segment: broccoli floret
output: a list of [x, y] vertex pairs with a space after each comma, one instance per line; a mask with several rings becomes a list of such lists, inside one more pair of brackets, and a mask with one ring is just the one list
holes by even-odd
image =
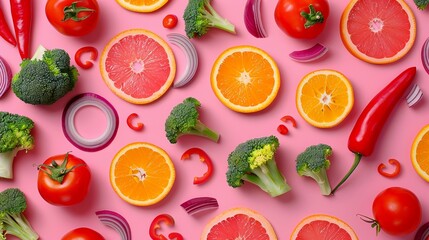
[[210, 28], [217, 28], [231, 33], [235, 33], [235, 26], [228, 21], [228, 20], [221, 17], [210, 4], [210, 0], [189, 0], [187, 7], [185, 9], [183, 17], [185, 22], [185, 31], [188, 37], [189, 38], [200, 37], [207, 33]]
[[418, 9], [422, 10], [426, 9], [427, 5], [428, 7], [429, 1], [429, 0], [414, 0], [415, 5], [419, 8]]
[[6, 235], [10, 234], [15, 236], [23, 240], [35, 240], [40, 239], [38, 235], [31, 226], [24, 214], [24, 212], [27, 208], [27, 204], [25, 196], [23, 192], [16, 188], [9, 188], [0, 193], [0, 239], [6, 239]]
[[318, 184], [320, 188], [322, 195], [330, 195], [331, 191], [330, 183], [326, 172], [330, 166], [330, 162], [327, 158], [332, 154], [332, 148], [325, 144], [317, 144], [309, 147], [303, 152], [297, 156], [296, 163], [296, 169], [297, 173], [301, 176], [307, 176], [313, 178]]
[[194, 98], [190, 97], [187, 98], [181, 103], [175, 106], [166, 120], [165, 124], [165, 128], [166, 136], [170, 143], [176, 143], [179, 137], [185, 135], [195, 135], [204, 137], [209, 139], [217, 143], [220, 137], [218, 133], [210, 129], [199, 120], [199, 114], [198, 109], [201, 105], [199, 101]]
[[0, 178], [13, 178], [13, 161], [18, 151], [23, 150], [27, 151], [32, 149], [34, 145], [33, 136], [31, 135], [31, 131], [34, 126], [34, 122], [30, 118], [16, 114], [12, 114], [7, 112], [0, 112]]
[[73, 89], [77, 81], [79, 75], [77, 70], [74, 66], [70, 66], [70, 57], [67, 52], [61, 49], [57, 49], [47, 50], [40, 46], [36, 52], [32, 59], [26, 59], [20, 64], [21, 70], [13, 77], [11, 86], [13, 91], [17, 97], [26, 103], [37, 105], [49, 105], [54, 103]]
[[258, 186], [272, 197], [276, 197], [289, 191], [291, 188], [286, 182], [285, 178], [279, 170], [276, 164], [275, 156], [274, 156], [279, 144], [277, 137], [273, 136], [256, 138], [247, 141], [238, 145], [233, 152], [230, 153], [228, 159], [228, 169], [226, 175], [228, 185], [235, 188], [243, 185], [246, 180]]

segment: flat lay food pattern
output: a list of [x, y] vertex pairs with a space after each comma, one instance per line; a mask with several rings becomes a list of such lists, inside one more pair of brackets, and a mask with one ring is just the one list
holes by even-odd
[[427, 186], [429, 179], [429, 128], [427, 99], [429, 71], [429, 8], [426, 0], [361, 0], [339, 1], [315, 0], [243, 1], [205, 0], [98, 1], [94, 0], [61, 0], [33, 1], [12, 0], [0, 2], [0, 239], [151, 239], [381, 239], [427, 239], [429, 235]]

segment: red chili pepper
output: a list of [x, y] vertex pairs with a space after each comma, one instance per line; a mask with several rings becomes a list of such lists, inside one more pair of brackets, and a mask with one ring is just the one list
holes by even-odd
[[295, 119], [291, 116], [288, 115], [284, 116], [280, 119], [280, 120], [286, 123], [289, 122], [291, 122], [293, 127], [295, 128], [297, 127], [297, 123]]
[[141, 131], [143, 129], [144, 125], [144, 124], [140, 122], [135, 125], [133, 124], [133, 120], [139, 116], [135, 113], [133, 113], [129, 115], [127, 119], [127, 125], [133, 130], [137, 131]]
[[32, 6], [33, 0], [10, 0], [11, 12], [14, 25], [15, 35], [18, 46], [19, 52], [22, 59], [30, 58], [31, 35], [32, 21]]
[[401, 168], [401, 166], [398, 160], [394, 159], [389, 159], [388, 162], [395, 167], [395, 170], [391, 173], [385, 172], [386, 165], [383, 163], [382, 163], [378, 166], [378, 170], [379, 174], [380, 174], [385, 177], [392, 178], [393, 178], [399, 175]]
[[206, 172], [200, 177], [194, 177], [193, 185], [194, 184], [200, 184], [206, 182], [211, 175], [212, 175], [213, 169], [213, 165], [211, 160], [207, 153], [202, 150], [203, 149], [197, 148], [190, 148], [182, 154], [181, 160], [188, 160], [192, 154], [196, 154], [199, 155], [200, 160], [206, 164], [208, 168]]
[[78, 50], [77, 51], [75, 55], [75, 61], [77, 65], [84, 69], [88, 69], [92, 67], [93, 67], [93, 62], [89, 61], [82, 62], [82, 54], [86, 53], [90, 53], [90, 60], [94, 61], [96, 60], [98, 56], [98, 52], [96, 48], [95, 47], [87, 46], [85, 47], [83, 47]]
[[7, 23], [0, 5], [0, 36], [5, 40], [14, 46], [16, 46], [16, 41]]
[[335, 188], [331, 191], [332, 195], [348, 178], [353, 172], [358, 165], [362, 157], [371, 155], [381, 131], [391, 113], [396, 105], [402, 98], [402, 97], [413, 81], [416, 71], [416, 67], [411, 67], [404, 71], [393, 80], [372, 99], [364, 109], [356, 122], [354, 127], [351, 132], [348, 142], [348, 147], [355, 155], [354, 163], [348, 172]]
[[281, 134], [284, 135], [288, 134], [288, 130], [289, 131], [287, 127], [282, 124], [277, 127], [277, 131]]
[[[164, 235], [160, 234], [157, 233], [157, 230], [161, 228], [161, 222], [165, 222], [168, 226], [174, 226], [175, 222], [172, 216], [168, 214], [160, 214], [153, 220], [150, 226], [149, 233], [150, 237], [154, 240], [168, 240]], [[179, 233], [173, 232], [168, 235], [169, 239], [173, 239], [176, 238], [176, 240], [182, 240], [183, 236]]]

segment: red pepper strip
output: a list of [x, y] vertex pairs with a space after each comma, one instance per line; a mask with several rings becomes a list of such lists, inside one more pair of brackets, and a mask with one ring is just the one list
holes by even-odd
[[297, 123], [295, 119], [291, 116], [288, 115], [284, 116], [280, 119], [280, 120], [286, 123], [289, 122], [291, 122], [293, 127], [295, 128], [297, 127]]
[[194, 177], [193, 185], [194, 184], [200, 184], [206, 182], [211, 175], [212, 175], [213, 169], [213, 165], [211, 160], [207, 153], [202, 150], [203, 149], [197, 148], [190, 148], [182, 154], [181, 160], [188, 160], [192, 154], [196, 154], [199, 155], [200, 160], [206, 164], [208, 168], [206, 172], [200, 177]]
[[[168, 214], [160, 214], [153, 220], [150, 226], [149, 233], [150, 237], [154, 240], [168, 240], [165, 236], [161, 234], [157, 234], [157, 230], [161, 228], [160, 222], [164, 222], [169, 226], [174, 226], [174, 220], [172, 216]], [[171, 239], [175, 238], [178, 240], [183, 239], [182, 235], [178, 233], [174, 232], [169, 234], [169, 238]]]
[[16, 41], [10, 29], [9, 28], [5, 18], [2, 10], [0, 5], [0, 36], [8, 42], [14, 46], [16, 46]]
[[412, 67], [405, 70], [392, 81], [373, 98], [364, 109], [356, 122], [354, 127], [351, 132], [348, 142], [348, 149], [355, 154], [354, 162], [351, 168], [339, 183], [332, 191], [332, 195], [348, 178], [353, 172], [358, 165], [362, 157], [371, 155], [373, 151], [378, 138], [382, 129], [397, 103], [401, 100], [403, 96], [413, 81], [416, 71], [416, 67]]
[[389, 159], [388, 162], [395, 167], [395, 170], [391, 173], [385, 172], [386, 165], [383, 163], [382, 163], [378, 166], [378, 170], [379, 174], [380, 174], [385, 177], [392, 178], [393, 178], [399, 175], [401, 168], [401, 166], [398, 160], [394, 159]]
[[75, 61], [77, 65], [84, 69], [88, 69], [92, 67], [93, 67], [93, 62], [89, 61], [82, 62], [81, 56], [85, 53], [90, 53], [90, 60], [94, 61], [96, 60], [98, 56], [98, 52], [96, 48], [95, 47], [87, 46], [85, 47], [83, 47], [78, 50], [77, 51], [75, 55]]
[[127, 125], [133, 130], [137, 131], [141, 131], [143, 129], [144, 125], [144, 124], [140, 122], [138, 123], [136, 124], [138, 125], [133, 125], [133, 120], [139, 116], [135, 113], [133, 113], [129, 115], [127, 119]]
[[30, 58], [30, 50], [31, 42], [30, 44], [31, 39], [30, 34], [31, 36], [32, 20], [32, 6], [33, 0], [10, 0], [11, 12], [14, 25], [15, 35], [18, 46], [19, 52], [22, 59]]
[[289, 131], [287, 127], [282, 124], [277, 127], [277, 131], [281, 134], [284, 135], [288, 134], [288, 130]]

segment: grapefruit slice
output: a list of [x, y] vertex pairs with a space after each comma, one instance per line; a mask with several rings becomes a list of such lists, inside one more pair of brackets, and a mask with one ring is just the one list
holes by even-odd
[[390, 1], [382, 0], [351, 0], [342, 15], [340, 23], [340, 30], [341, 38], [345, 46], [352, 55], [366, 62], [376, 64], [385, 64], [397, 61], [407, 54], [412, 47], [416, 37], [416, 23], [414, 15], [409, 6], [402, 0], [394, 0]]
[[322, 214], [315, 214], [307, 217], [302, 220], [295, 228], [291, 236], [290, 240], [358, 240], [358, 238], [354, 231], [348, 224], [341, 220], [333, 216]]
[[100, 71], [103, 79], [107, 86], [119, 97], [126, 101], [136, 104], [146, 104], [154, 101], [162, 96], [170, 87], [174, 79], [176, 71], [176, 65], [174, 55], [170, 47], [161, 37], [150, 31], [142, 29], [131, 29], [120, 33], [113, 38], [105, 47], [101, 56], [100, 63]]
[[206, 226], [201, 236], [201, 240], [235, 239], [246, 240], [277, 240], [277, 237], [271, 225], [265, 217], [251, 209], [245, 208], [233, 208], [223, 212], [211, 220]]

